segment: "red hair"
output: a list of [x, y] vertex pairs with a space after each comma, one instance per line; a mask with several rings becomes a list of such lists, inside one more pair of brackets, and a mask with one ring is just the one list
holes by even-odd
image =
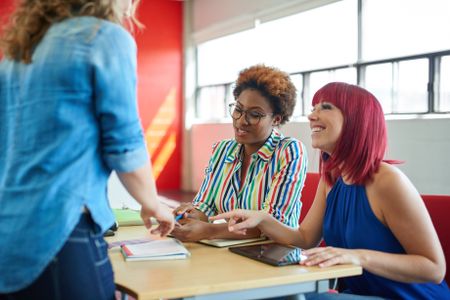
[[324, 86], [315, 93], [312, 102], [313, 106], [323, 101], [331, 103], [341, 110], [344, 117], [344, 121], [341, 134], [336, 144], [335, 149], [331, 155], [321, 152], [320, 166], [321, 172], [325, 180], [329, 185], [333, 185], [337, 178], [343, 174], [354, 184], [364, 184], [373, 178], [373, 174], [377, 172], [386, 152], [387, 142], [387, 138], [386, 127], [383, 110], [379, 102], [373, 94], [358, 86], [340, 82], [332, 82]]

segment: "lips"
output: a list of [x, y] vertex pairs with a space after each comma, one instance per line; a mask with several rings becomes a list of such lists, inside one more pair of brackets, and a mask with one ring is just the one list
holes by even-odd
[[235, 127], [235, 132], [236, 136], [240, 137], [244, 136], [249, 133], [249, 131], [239, 128]]
[[316, 127], [312, 127], [311, 130], [313, 133], [320, 132], [324, 130], [326, 128], [319, 126], [314, 126]]

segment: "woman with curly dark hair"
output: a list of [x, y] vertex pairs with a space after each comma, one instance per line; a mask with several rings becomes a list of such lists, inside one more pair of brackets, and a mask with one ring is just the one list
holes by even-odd
[[114, 299], [115, 288], [112, 268], [108, 256], [103, 234], [115, 221], [108, 203], [106, 188], [111, 170], [115, 170], [128, 191], [142, 206], [141, 215], [147, 227], [151, 226], [150, 217], [154, 216], [161, 225], [154, 231], [164, 236], [174, 227], [173, 213], [158, 201], [153, 178], [136, 106], [136, 46], [132, 37], [123, 27], [133, 21], [133, 10], [138, 1], [126, 0], [20, 0], [12, 16], [10, 24], [3, 32], [1, 44], [5, 57], [0, 63], [0, 258], [0, 299]]
[[226, 224], [216, 224], [208, 223], [208, 217], [239, 208], [265, 211], [283, 223], [294, 228], [298, 226], [301, 206], [300, 198], [307, 168], [307, 157], [304, 145], [296, 139], [284, 137], [276, 128], [287, 122], [292, 115], [296, 100], [296, 89], [288, 75], [278, 69], [261, 65], [256, 65], [241, 71], [235, 85], [233, 92], [236, 102], [229, 105], [230, 114], [233, 120], [235, 138], [231, 140], [224, 140], [214, 145], [212, 155], [201, 187], [192, 204], [179, 206], [175, 211], [176, 215], [185, 214], [184, 218], [179, 221], [180, 226], [176, 226], [172, 234], [183, 241], [197, 241], [203, 239], [226, 238], [252, 238], [260, 235], [259, 230], [249, 230], [244, 236], [228, 232]]

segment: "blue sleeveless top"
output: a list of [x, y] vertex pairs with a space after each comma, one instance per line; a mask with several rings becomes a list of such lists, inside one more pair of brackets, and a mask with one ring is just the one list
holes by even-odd
[[[363, 185], [346, 185], [340, 177], [327, 196], [327, 201], [323, 227], [323, 234], [325, 242], [329, 246], [352, 249], [367, 249], [385, 252], [402, 254], [406, 252], [390, 230], [376, 218], [371, 208]], [[347, 293], [362, 295], [370, 295], [393, 299], [450, 299], [450, 291], [444, 280], [441, 284], [427, 283], [403, 283], [378, 276], [364, 270], [362, 275], [343, 279]]]

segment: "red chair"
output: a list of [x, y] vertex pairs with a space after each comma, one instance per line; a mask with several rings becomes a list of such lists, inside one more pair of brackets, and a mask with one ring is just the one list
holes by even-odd
[[303, 220], [311, 206], [314, 200], [317, 188], [320, 178], [320, 174], [318, 173], [307, 173], [304, 186], [302, 190], [302, 194], [301, 199], [302, 203], [301, 216], [300, 214], [299, 224]]
[[430, 215], [435, 228], [442, 246], [446, 260], [446, 274], [445, 279], [448, 284], [450, 284], [450, 215], [449, 217], [450, 209], [450, 195], [421, 195]]

